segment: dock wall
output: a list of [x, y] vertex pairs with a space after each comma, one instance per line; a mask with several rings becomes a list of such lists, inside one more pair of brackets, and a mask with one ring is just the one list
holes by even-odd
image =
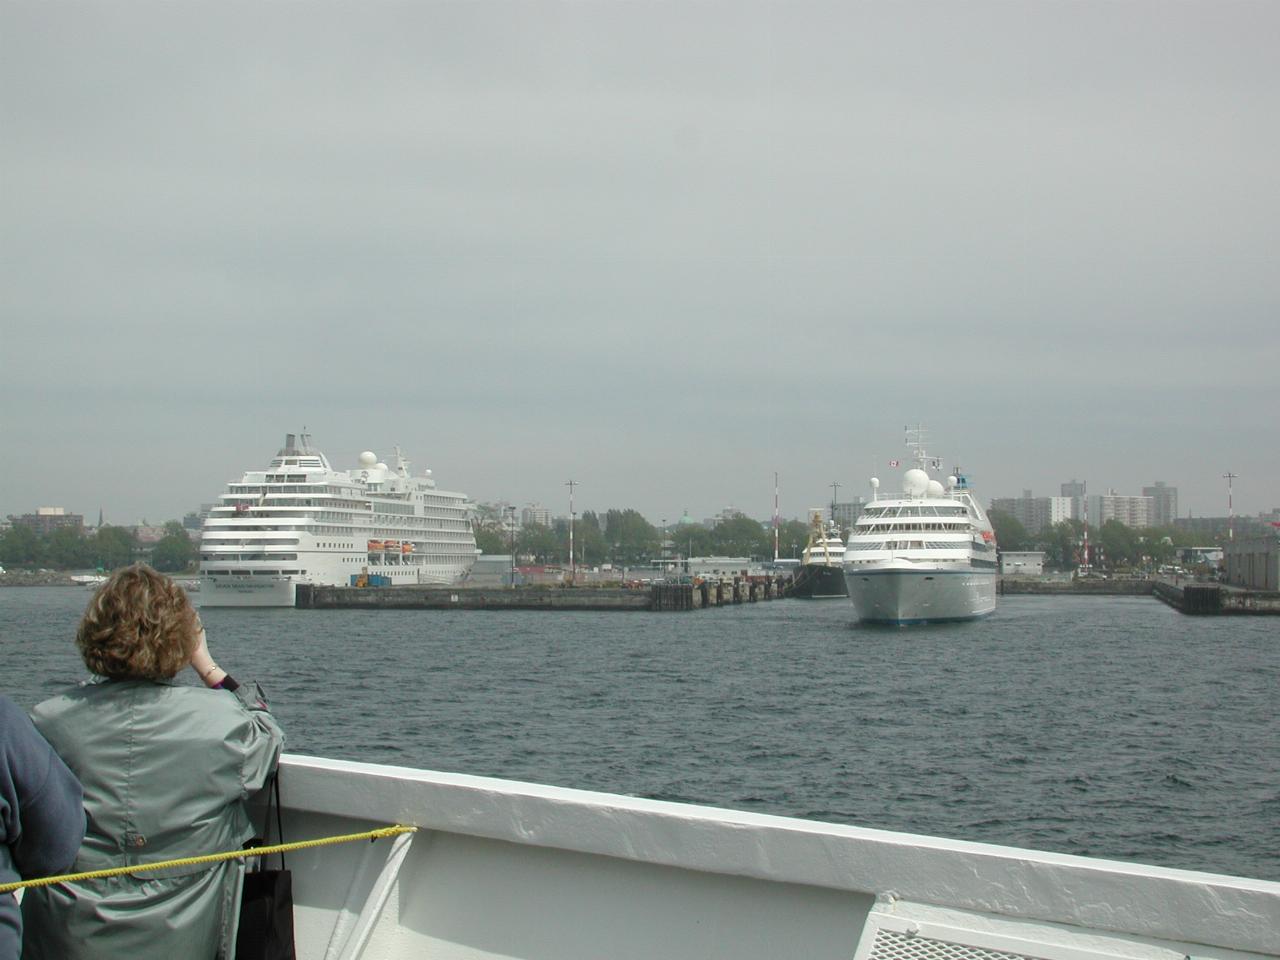
[[1193, 584], [1181, 585], [1159, 582], [1153, 592], [1156, 597], [1180, 612], [1192, 615], [1248, 614], [1280, 614], [1280, 593], [1245, 590], [1212, 584]]
[[1033, 578], [1001, 577], [998, 581], [998, 593], [1004, 595], [1113, 596], [1152, 596], [1156, 582], [1148, 579], [1044, 580]]
[[295, 605], [301, 609], [406, 609], [648, 611], [686, 611], [777, 599], [784, 595], [784, 582], [769, 578], [737, 578], [731, 581], [705, 581], [695, 584], [663, 583], [644, 588], [551, 588], [540, 586], [521, 586], [502, 588], [466, 588], [410, 585], [381, 587], [322, 586], [303, 584], [297, 585]]

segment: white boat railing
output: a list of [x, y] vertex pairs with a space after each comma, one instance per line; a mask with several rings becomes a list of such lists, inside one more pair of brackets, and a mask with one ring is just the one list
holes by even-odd
[[[1241, 958], [1280, 955], [1280, 883], [1216, 875], [469, 776], [289, 755], [281, 765], [287, 839], [294, 840], [403, 822], [423, 829], [397, 846], [387, 841], [291, 853], [299, 956], [302, 960], [442, 956], [454, 960], [503, 957], [541, 960], [606, 957], [844, 958], [860, 959], [991, 960], [991, 950], [1043, 960]], [[917, 941], [899, 952], [895, 938]]]

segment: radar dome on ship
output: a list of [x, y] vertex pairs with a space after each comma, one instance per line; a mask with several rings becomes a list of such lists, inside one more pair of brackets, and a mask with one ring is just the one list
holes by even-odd
[[377, 462], [377, 458], [376, 454], [370, 451], [364, 451], [359, 456], [359, 462], [362, 468], [372, 468]]
[[927, 490], [928, 497], [941, 497], [945, 495], [945, 490], [941, 482], [935, 479], [931, 479], [928, 483]]
[[905, 493], [910, 496], [923, 496], [929, 488], [930, 478], [924, 470], [917, 468], [907, 470], [903, 479], [903, 488]]

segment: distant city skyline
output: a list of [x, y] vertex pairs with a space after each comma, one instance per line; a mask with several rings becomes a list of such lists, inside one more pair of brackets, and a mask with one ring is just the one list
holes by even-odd
[[[682, 507], [677, 510], [647, 510], [635, 503], [611, 502], [601, 504], [592, 499], [584, 499], [581, 481], [575, 481], [575, 511], [580, 516], [585, 512], [603, 513], [611, 509], [636, 509], [656, 526], [676, 524], [686, 511], [698, 524], [732, 509], [765, 523], [773, 516], [772, 486], [765, 510], [728, 503], [701, 511]], [[167, 514], [145, 509], [135, 517], [114, 516], [109, 506], [82, 509], [66, 503], [43, 503], [0, 508], [0, 516], [23, 516], [44, 508], [60, 508], [71, 514], [81, 514], [89, 527], [95, 525], [100, 513], [108, 525], [132, 526], [145, 523], [160, 524], [172, 520], [180, 521], [189, 513], [198, 513], [203, 506], [213, 502], [222, 490], [217, 490], [214, 495], [180, 508], [179, 512]], [[558, 505], [533, 497], [504, 495], [490, 498], [471, 497], [478, 504], [506, 504], [516, 507], [523, 524], [531, 513], [553, 519], [568, 517], [568, 501], [565, 493], [565, 503]], [[779, 490], [779, 512], [782, 520], [807, 520], [809, 510], [816, 508], [829, 509], [831, 489], [828, 484], [826, 501], [807, 503], [804, 507], [784, 506], [785, 499]], [[980, 500], [985, 506], [997, 500], [1021, 498], [1029, 491], [1034, 498], [1059, 497], [1060, 493], [1045, 493], [1024, 486], [1015, 496], [985, 496], [979, 490]], [[1250, 509], [1242, 508], [1237, 486], [1234, 495], [1235, 515], [1240, 516], [1256, 516], [1276, 511], [1280, 505]], [[1198, 512], [1180, 507], [1178, 517], [1227, 517], [1225, 485], [1221, 510]], [[1097, 490], [1085, 480], [1090, 499], [1111, 493], [1127, 497], [1140, 497], [1142, 493], [1131, 493], [1108, 486]], [[868, 501], [871, 496], [870, 486], [862, 493], [846, 493], [846, 485], [841, 482], [839, 503], [848, 503], [857, 498]], [[905, 458], [899, 458], [902, 466], [881, 472], [882, 492], [888, 489], [888, 478], [911, 466]], [[1158, 480], [1143, 485], [1148, 488], [1161, 483], [1177, 490], [1178, 484], [1167, 480]], [[690, 502], [715, 503], [714, 497], [690, 496]], [[1079, 478], [1059, 482], [1057, 488], [1061, 490]], [[346, 469], [330, 457], [331, 464], [337, 469]], [[264, 460], [250, 469], [261, 469], [267, 465]], [[240, 472], [225, 479], [230, 481], [239, 479]], [[418, 473], [423, 469], [411, 463], [411, 467]], [[1182, 496], [1178, 489], [1179, 505]]]
[[1, 5], [0, 180], [0, 514], [57, 506], [113, 522], [180, 518], [307, 426], [337, 467], [393, 446], [474, 500], [535, 500], [560, 513], [574, 478], [578, 511], [630, 506], [650, 518], [712, 515], [729, 504], [756, 518], [772, 516], [775, 471], [786, 516], [857, 495], [905, 454], [903, 424], [924, 423], [946, 468], [961, 463], [984, 502], [1083, 478], [1091, 489], [1136, 494], [1158, 479], [1178, 486], [1180, 515], [1226, 515], [1228, 472], [1238, 514], [1280, 507], [1280, 445], [1276, 441], [1280, 297], [1276, 226], [1280, 221], [1280, 4], [1083, 0], [1067, 4], [903, 2], [582, 3], [501, 0], [480, 4], [44, 4], [19, 0]]

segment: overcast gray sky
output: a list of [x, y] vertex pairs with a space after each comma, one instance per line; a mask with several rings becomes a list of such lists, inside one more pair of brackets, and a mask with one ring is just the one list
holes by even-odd
[[1280, 310], [1280, 4], [1265, 2], [687, 2], [5, 3], [0, 24], [1, 515], [53, 504], [118, 523], [181, 517], [306, 427], [339, 467], [366, 448], [390, 458], [393, 443], [447, 488], [567, 511], [566, 479], [576, 479], [578, 510], [633, 506], [654, 520], [707, 516], [729, 505], [766, 518], [779, 472], [783, 515], [867, 491], [866, 479], [903, 453], [903, 425], [925, 422], [938, 454], [967, 468], [982, 497], [1056, 493], [1063, 480], [1134, 495], [1156, 479], [1179, 487], [1181, 514], [1225, 515], [1227, 470], [1232, 470], [1237, 513], [1280, 507]]

